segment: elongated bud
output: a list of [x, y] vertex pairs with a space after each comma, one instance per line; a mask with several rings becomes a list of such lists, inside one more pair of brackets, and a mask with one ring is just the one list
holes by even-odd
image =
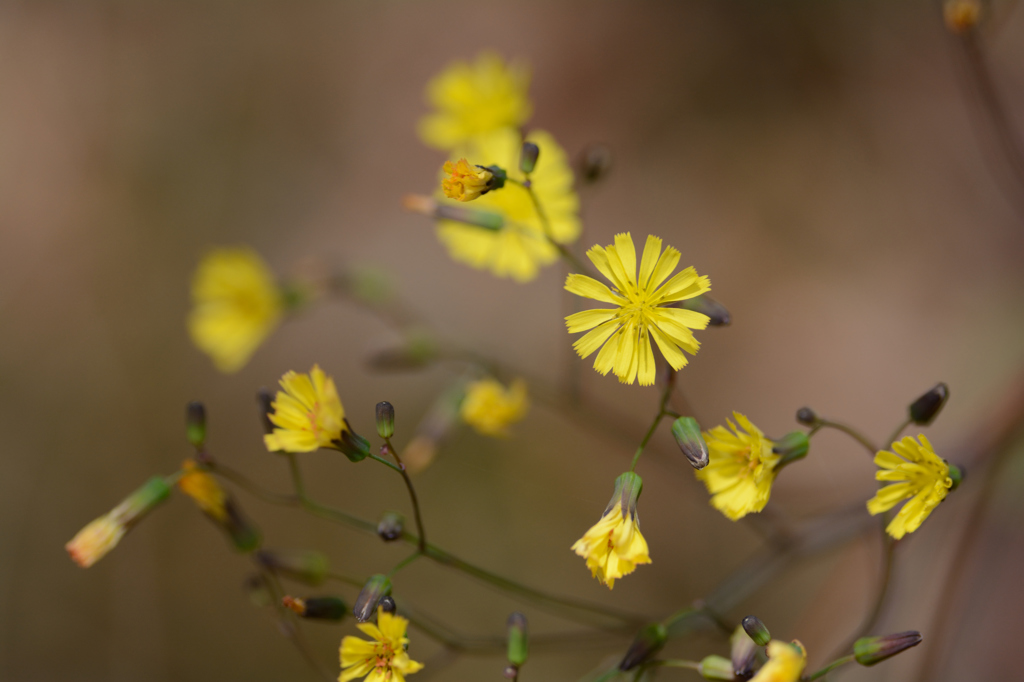
[[643, 485], [641, 477], [633, 472], [626, 472], [616, 478], [613, 495], [603, 514], [607, 514], [616, 506], [620, 506], [623, 518], [636, 515], [637, 502], [642, 490]]
[[366, 622], [372, 619], [377, 613], [377, 608], [383, 596], [390, 595], [392, 587], [390, 580], [383, 574], [372, 575], [360, 592], [353, 607], [353, 614], [358, 622]]
[[509, 616], [507, 622], [508, 658], [509, 664], [519, 667], [525, 663], [528, 657], [528, 627], [527, 620], [524, 614], [515, 611]]
[[689, 299], [684, 300], [679, 303], [679, 307], [706, 315], [710, 318], [708, 324], [711, 326], [728, 326], [731, 322], [731, 316], [728, 310], [720, 302], [705, 294]]
[[186, 433], [188, 441], [197, 449], [201, 449], [205, 443], [206, 435], [206, 413], [204, 405], [200, 402], [194, 401], [188, 404], [186, 414]]
[[381, 598], [379, 605], [379, 609], [386, 613], [394, 614], [397, 610], [397, 605], [393, 597], [386, 595]]
[[672, 424], [672, 433], [680, 449], [694, 468], [699, 470], [705, 467], [709, 461], [709, 453], [698, 423], [693, 417], [680, 417]]
[[315, 586], [321, 584], [326, 578], [329, 571], [329, 563], [327, 557], [321, 553], [314, 551], [297, 551], [263, 550], [256, 553], [257, 560], [266, 568], [276, 573], [296, 581]]
[[386, 542], [392, 542], [401, 538], [404, 530], [404, 517], [400, 514], [396, 512], [386, 512], [377, 525], [377, 534]]
[[818, 424], [819, 419], [815, 412], [810, 407], [801, 407], [796, 414], [796, 420], [801, 424], [812, 427]]
[[520, 169], [523, 173], [528, 175], [534, 171], [539, 156], [540, 150], [538, 146], [531, 142], [524, 142], [522, 146], [520, 160]]
[[301, 617], [308, 619], [339, 621], [343, 619], [347, 612], [347, 606], [343, 600], [337, 597], [316, 597], [303, 599], [290, 596], [286, 596], [281, 599], [284, 606]]
[[730, 638], [731, 650], [731, 660], [732, 670], [736, 677], [742, 679], [749, 679], [752, 671], [758, 649], [757, 645], [747, 633], [742, 624], [735, 629]]
[[631, 644], [619, 666], [620, 671], [629, 671], [653, 658], [663, 647], [667, 639], [667, 631], [664, 625], [659, 623], [649, 625], [642, 629]]
[[451, 220], [494, 231], [501, 230], [504, 226], [504, 216], [497, 212], [447, 204], [441, 204], [431, 198], [417, 195], [408, 195], [402, 199], [405, 209], [415, 212], [440, 220]]
[[733, 670], [733, 666], [731, 661], [723, 657], [715, 655], [711, 655], [706, 657], [700, 662], [698, 672], [705, 680], [722, 681], [731, 681], [736, 679]]
[[773, 441], [773, 452], [782, 456], [781, 460], [776, 464], [776, 469], [803, 458], [807, 455], [809, 448], [809, 439], [806, 433], [799, 431], [795, 431], [787, 434], [777, 441]]
[[921, 634], [916, 631], [908, 631], [879, 637], [867, 637], [857, 640], [854, 645], [854, 653], [856, 661], [863, 666], [872, 666], [891, 657], [919, 644], [922, 640]]
[[272, 404], [274, 398], [272, 393], [265, 388], [260, 388], [257, 394], [257, 402], [259, 407], [261, 424], [265, 434], [272, 434], [275, 428], [275, 426], [269, 417], [274, 411]]
[[742, 627], [751, 640], [758, 646], [767, 646], [771, 638], [769, 630], [761, 620], [755, 616], [751, 615], [746, 617], [742, 620]]
[[342, 430], [341, 437], [333, 442], [341, 452], [347, 456], [351, 462], [359, 462], [366, 458], [370, 453], [370, 442], [353, 431], [345, 419], [345, 429]]
[[581, 179], [586, 183], [591, 184], [605, 178], [611, 169], [613, 160], [610, 149], [602, 144], [590, 144], [583, 152], [579, 158], [579, 171]]
[[386, 401], [381, 401], [376, 406], [376, 426], [378, 434], [381, 438], [391, 438], [394, 434], [394, 427], [395, 411], [393, 405]]
[[948, 386], [944, 383], [940, 383], [921, 396], [909, 406], [909, 417], [916, 425], [929, 425], [937, 416], [944, 406], [949, 396]]

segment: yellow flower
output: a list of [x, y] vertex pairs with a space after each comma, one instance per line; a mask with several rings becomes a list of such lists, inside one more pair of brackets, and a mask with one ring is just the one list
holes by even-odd
[[454, 164], [450, 161], [446, 161], [443, 167], [443, 173], [449, 176], [442, 180], [442, 191], [446, 197], [462, 202], [471, 201], [488, 192], [494, 175], [491, 171], [480, 166], [470, 165], [464, 157]]
[[881, 451], [875, 455], [875, 464], [881, 469], [875, 474], [878, 481], [895, 482], [880, 489], [872, 499], [867, 502], [868, 511], [873, 515], [887, 511], [904, 499], [911, 498], [900, 510], [886, 528], [889, 535], [898, 540], [908, 533], [914, 532], [945, 497], [954, 484], [950, 466], [942, 459], [937, 456], [929, 440], [923, 435], [919, 435], [920, 443], [908, 436], [891, 445], [895, 452]]
[[114, 548], [119, 542], [126, 532], [126, 527], [110, 514], [93, 521], [78, 532], [74, 538], [64, 546], [74, 562], [83, 568], [88, 568]]
[[281, 293], [272, 275], [258, 254], [247, 248], [226, 248], [212, 251], [202, 259], [192, 281], [193, 308], [188, 320], [189, 332], [196, 346], [211, 357], [216, 367], [222, 372], [235, 372], [245, 365], [253, 353], [280, 321], [283, 309]]
[[409, 641], [405, 635], [409, 620], [379, 609], [377, 623], [360, 623], [356, 626], [373, 640], [367, 641], [354, 636], [347, 636], [343, 638], [340, 649], [342, 671], [339, 677], [339, 682], [344, 682], [365, 676], [365, 682], [404, 682], [405, 676], [419, 671], [424, 667], [422, 663], [411, 660], [406, 652], [406, 647]]
[[349, 430], [333, 379], [325, 375], [317, 364], [308, 375], [289, 371], [279, 380], [283, 391], [278, 391], [272, 404], [273, 412], [267, 416], [276, 427], [273, 432], [264, 436], [266, 446], [269, 451], [300, 452], [311, 452], [323, 447], [337, 449], [344, 431]]
[[601, 520], [587, 531], [571, 548], [578, 555], [586, 559], [586, 565], [600, 582], [613, 589], [615, 580], [633, 572], [637, 565], [651, 563], [648, 546], [639, 529], [636, 506], [642, 487], [642, 480], [635, 473], [627, 472], [617, 478], [613, 496]]
[[680, 252], [671, 246], [661, 253], [662, 239], [648, 236], [641, 261], [638, 281], [635, 249], [630, 233], [615, 235], [615, 244], [606, 247], [594, 246], [586, 254], [601, 273], [614, 285], [614, 289], [584, 274], [569, 274], [564, 289], [580, 296], [612, 304], [617, 308], [588, 310], [566, 317], [569, 333], [591, 330], [573, 344], [581, 359], [600, 349], [593, 367], [604, 376], [611, 370], [622, 383], [632, 383], [639, 377], [640, 385], [652, 385], [655, 380], [655, 361], [650, 340], [654, 340], [673, 369], [678, 370], [687, 364], [683, 349], [694, 355], [700, 346], [690, 330], [707, 328], [710, 317], [701, 313], [667, 306], [672, 303], [695, 297], [710, 290], [709, 278], [699, 276], [691, 266], [666, 281], [679, 262]]
[[[506, 170], [509, 180], [501, 191], [490, 192], [475, 199], [473, 207], [499, 218], [498, 229], [489, 229], [451, 220], [439, 220], [438, 236], [454, 259], [479, 269], [485, 269], [500, 277], [509, 277], [523, 283], [536, 277], [539, 267], [553, 263], [558, 257], [558, 251], [546, 238], [543, 225], [528, 191], [520, 185], [526, 178], [519, 169], [519, 157], [523, 140], [517, 130], [503, 129], [474, 139], [459, 155], [489, 165], [496, 165]], [[540, 156], [530, 178], [532, 188], [549, 221], [551, 238], [556, 242], [566, 244], [575, 241], [580, 234], [579, 201], [573, 185], [573, 174], [566, 154], [549, 133], [535, 130], [526, 137], [540, 147]]]
[[184, 472], [177, 482], [178, 488], [184, 493], [193, 499], [203, 512], [219, 522], [226, 522], [228, 514], [226, 506], [227, 502], [227, 496], [225, 492], [213, 477], [200, 469], [192, 459], [185, 461], [183, 465]]
[[486, 378], [467, 385], [466, 395], [461, 404], [460, 413], [463, 420], [483, 435], [494, 436], [507, 436], [509, 425], [522, 419], [529, 407], [525, 381], [518, 379], [507, 389], [494, 379]]
[[532, 112], [532, 106], [528, 98], [529, 74], [527, 69], [521, 65], [511, 64], [507, 66], [498, 55], [484, 51], [472, 64], [460, 61], [452, 64], [431, 80], [427, 87], [427, 98], [437, 111], [424, 117], [419, 124], [419, 136], [428, 145], [444, 150], [450, 150], [467, 142], [470, 138], [504, 128], [517, 128], [528, 120]]
[[712, 497], [711, 504], [733, 521], [737, 520], [749, 513], [761, 511], [768, 502], [772, 484], [777, 473], [776, 467], [782, 456], [773, 452], [773, 443], [745, 416], [737, 412], [732, 412], [739, 428], [731, 421], [726, 420], [733, 433], [719, 425], [703, 434], [709, 450], [709, 463], [704, 469], [694, 471], [697, 478], [703, 481]]
[[751, 682], [798, 682], [806, 665], [806, 651], [801, 643], [795, 640], [790, 644], [779, 640], [771, 640], [767, 647], [768, 660], [751, 680]]

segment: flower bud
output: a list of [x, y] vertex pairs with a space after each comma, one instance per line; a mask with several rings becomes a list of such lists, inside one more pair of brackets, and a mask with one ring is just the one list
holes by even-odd
[[513, 612], [509, 617], [507, 622], [508, 658], [509, 663], [517, 667], [521, 666], [526, 662], [528, 655], [528, 645], [527, 620], [524, 614], [517, 612]]
[[731, 661], [723, 657], [715, 655], [709, 655], [700, 662], [698, 670], [699, 674], [706, 680], [723, 681], [731, 681], [736, 679], [733, 670], [733, 666]]
[[405, 209], [415, 212], [440, 220], [452, 220], [489, 230], [498, 231], [504, 227], [504, 216], [500, 213], [491, 211], [439, 203], [431, 198], [418, 195], [408, 195], [402, 199]]
[[742, 620], [742, 627], [751, 640], [758, 646], [767, 646], [771, 638], [769, 630], [761, 620], [755, 616], [751, 615], [746, 617]]
[[531, 142], [524, 142], [521, 149], [520, 164], [520, 169], [523, 173], [528, 175], [534, 171], [539, 156], [540, 150], [538, 146]]
[[186, 433], [188, 441], [197, 449], [201, 449], [205, 443], [206, 433], [206, 413], [204, 405], [200, 402], [194, 401], [188, 404], [186, 416]]
[[702, 293], [702, 295], [679, 302], [679, 307], [706, 315], [710, 318], [708, 324], [711, 326], [728, 326], [731, 322], [731, 316], [728, 310], [720, 303], [708, 295]]
[[950, 490], [956, 490], [966, 477], [966, 470], [961, 467], [949, 464], [949, 476], [953, 482]]
[[672, 424], [672, 433], [679, 447], [694, 468], [699, 470], [705, 467], [709, 461], [709, 453], [698, 423], [693, 417], [680, 417]]
[[360, 592], [353, 607], [353, 614], [358, 622], [366, 622], [372, 619], [377, 613], [377, 608], [382, 598], [390, 594], [392, 586], [388, 577], [382, 574], [372, 575]]
[[758, 647], [747, 633], [741, 624], [735, 630], [730, 638], [731, 650], [731, 661], [732, 671], [738, 679], [748, 679], [751, 675]]
[[777, 469], [805, 457], [809, 449], [809, 439], [806, 433], [799, 431], [794, 431], [773, 442], [773, 452], [782, 456], [775, 469]]
[[937, 416], [950, 396], [948, 386], [944, 383], [939, 383], [929, 391], [921, 396], [909, 406], [909, 417], [916, 425], [929, 425]]
[[619, 665], [620, 671], [629, 671], [653, 658], [663, 647], [667, 639], [667, 631], [664, 625], [660, 623], [655, 623], [647, 626], [640, 631], [630, 646]]
[[801, 424], [812, 427], [818, 424], [819, 419], [815, 412], [810, 407], [801, 407], [796, 414], [796, 420]]
[[446, 176], [442, 181], [442, 191], [446, 197], [462, 202], [469, 202], [492, 190], [499, 189], [504, 186], [507, 175], [504, 169], [494, 165], [487, 167], [470, 164], [463, 158], [454, 163], [446, 161], [443, 166], [443, 172]]
[[581, 179], [586, 183], [592, 184], [606, 177], [612, 166], [612, 157], [610, 149], [606, 146], [601, 144], [591, 144], [584, 150], [579, 159], [579, 171]]
[[377, 525], [377, 533], [381, 539], [387, 542], [392, 542], [401, 538], [404, 528], [404, 517], [400, 514], [396, 512], [386, 512]]
[[296, 581], [315, 586], [323, 582], [326, 578], [329, 571], [329, 563], [327, 557], [317, 551], [297, 551], [261, 550], [255, 554], [257, 560], [266, 568], [276, 573]]
[[376, 424], [378, 435], [382, 438], [388, 439], [394, 435], [394, 427], [395, 411], [393, 405], [386, 401], [381, 401], [376, 406]]
[[905, 650], [919, 644], [922, 640], [921, 634], [916, 631], [908, 631], [879, 637], [867, 637], [857, 640], [854, 645], [854, 653], [856, 661], [863, 666], [872, 666]]
[[979, 21], [982, 9], [980, 0], [946, 0], [943, 7], [943, 13], [946, 26], [952, 33], [959, 34], [967, 33], [976, 27]]
[[386, 595], [381, 598], [379, 605], [379, 609], [386, 613], [395, 614], [397, 610], [397, 605], [393, 597]]
[[270, 419], [270, 415], [274, 412], [273, 404], [273, 394], [265, 388], [260, 388], [257, 394], [257, 400], [259, 407], [261, 424], [265, 434], [272, 434], [276, 427]]
[[342, 620], [347, 612], [347, 606], [342, 599], [335, 597], [318, 597], [302, 599], [285, 595], [282, 599], [283, 605], [301, 617], [309, 619], [336, 621]]
[[340, 451], [348, 457], [350, 461], [355, 462], [363, 461], [370, 453], [370, 445], [369, 441], [352, 431], [346, 419], [345, 426], [341, 433], [341, 437], [333, 442]]

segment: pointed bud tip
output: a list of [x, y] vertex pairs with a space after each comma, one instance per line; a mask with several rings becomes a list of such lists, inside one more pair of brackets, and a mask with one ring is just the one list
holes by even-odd
[[854, 645], [854, 655], [857, 662], [864, 666], [872, 666], [921, 643], [922, 637], [918, 631], [906, 631], [899, 633], [877, 637], [867, 637], [857, 640]]
[[376, 406], [376, 424], [378, 435], [382, 438], [391, 438], [394, 434], [395, 409], [392, 404], [386, 401], [381, 401]]
[[909, 415], [912, 422], [918, 425], [928, 425], [932, 423], [944, 406], [949, 397], [949, 389], [945, 383], [940, 383], [921, 396], [909, 406]]
[[667, 630], [663, 624], [657, 623], [646, 626], [641, 630], [631, 644], [619, 666], [619, 670], [628, 671], [637, 667], [654, 657], [663, 647], [667, 639]]
[[742, 627], [749, 637], [759, 646], [767, 646], [771, 639], [770, 632], [763, 622], [755, 616], [751, 615], [746, 617], [742, 620]]
[[680, 449], [687, 458], [692, 467], [698, 470], [703, 468], [709, 463], [709, 452], [698, 422], [692, 417], [679, 417], [672, 425], [672, 433]]
[[531, 142], [524, 142], [522, 146], [520, 160], [520, 169], [523, 173], [528, 175], [534, 171], [539, 156], [540, 150], [538, 146]]
[[797, 422], [806, 426], [816, 426], [819, 420], [815, 412], [810, 407], [801, 407], [796, 414], [796, 420]]

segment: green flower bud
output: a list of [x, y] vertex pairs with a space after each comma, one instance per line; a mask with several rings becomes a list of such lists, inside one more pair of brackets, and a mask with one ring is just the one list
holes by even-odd
[[814, 426], [818, 424], [819, 419], [815, 412], [810, 408], [806, 407], [801, 407], [796, 414], [796, 420], [801, 424], [808, 426]]
[[724, 657], [715, 655], [711, 655], [706, 657], [700, 662], [698, 672], [705, 680], [724, 681], [732, 681], [736, 679], [734, 674], [732, 662]]
[[916, 631], [908, 631], [879, 637], [867, 637], [857, 640], [854, 645], [854, 653], [856, 661], [863, 666], [872, 666], [922, 642], [922, 635]]
[[343, 600], [337, 597], [317, 597], [302, 599], [289, 596], [285, 596], [282, 600], [283, 605], [301, 617], [308, 619], [339, 621], [343, 619], [347, 612], [347, 606]]
[[353, 614], [358, 622], [367, 622], [377, 615], [377, 608], [382, 598], [390, 594], [392, 586], [388, 577], [382, 574], [372, 575], [360, 592], [353, 607]]
[[191, 445], [197, 449], [201, 449], [204, 446], [206, 437], [206, 413], [204, 405], [200, 402], [195, 401], [188, 403], [186, 418], [186, 432], [187, 438]]
[[380, 538], [386, 542], [392, 542], [401, 539], [404, 528], [404, 517], [400, 514], [396, 512], [386, 512], [377, 525], [377, 532]]
[[949, 389], [945, 383], [940, 383], [921, 396], [909, 406], [909, 417], [916, 425], [929, 425], [937, 416], [942, 409], [949, 397]]
[[679, 447], [694, 469], [702, 469], [708, 464], [709, 460], [708, 448], [702, 436], [699, 424], [693, 417], [680, 417], [672, 424], [672, 433]]
[[314, 551], [297, 551], [261, 550], [255, 555], [260, 564], [273, 572], [296, 581], [315, 586], [321, 584], [326, 578], [329, 571], [329, 563], [327, 557], [321, 553]]
[[731, 322], [731, 316], [728, 310], [720, 303], [706, 294], [705, 294], [679, 302], [678, 307], [707, 315], [710, 319], [709, 326], [728, 326]]
[[771, 639], [770, 632], [763, 622], [755, 616], [751, 615], [746, 617], [742, 621], [742, 627], [746, 633], [757, 646], [765, 647]]
[[394, 427], [395, 411], [393, 405], [385, 400], [376, 404], [376, 426], [378, 434], [381, 438], [391, 438], [394, 434]]
[[509, 617], [507, 622], [508, 660], [511, 665], [518, 667], [522, 666], [526, 662], [528, 655], [528, 645], [527, 620], [524, 614], [517, 612], [513, 612]]
[[652, 659], [663, 647], [667, 639], [667, 631], [664, 625], [660, 623], [656, 623], [647, 626], [640, 631], [630, 646], [619, 665], [620, 671], [629, 671]]
[[359, 462], [366, 458], [370, 453], [370, 445], [369, 441], [352, 431], [346, 419], [345, 424], [346, 428], [342, 431], [340, 439], [333, 441], [337, 448], [353, 462]]
[[966, 472], [963, 468], [953, 465], [949, 465], [949, 475], [952, 481], [952, 485], [950, 490], [956, 490], [966, 477]]
[[777, 441], [773, 441], [773, 452], [782, 456], [782, 458], [776, 466], [776, 469], [803, 458], [807, 455], [809, 448], [809, 439], [806, 433], [799, 431], [795, 431], [787, 434]]
[[535, 144], [531, 142], [524, 142], [521, 149], [520, 164], [520, 169], [523, 173], [528, 175], [534, 171], [539, 155], [540, 151], [539, 147]]

